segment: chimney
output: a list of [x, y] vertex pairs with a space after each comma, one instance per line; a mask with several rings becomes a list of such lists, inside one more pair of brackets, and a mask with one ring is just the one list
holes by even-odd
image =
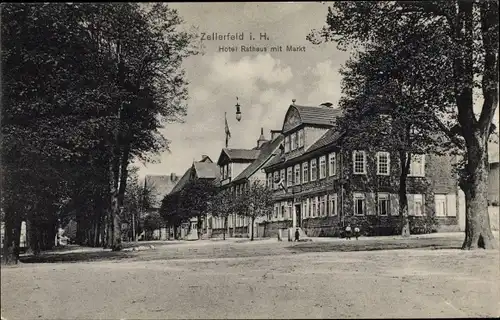
[[271, 138], [271, 140], [273, 140], [281, 134], [281, 130], [270, 130]]
[[263, 132], [263, 128], [261, 128], [261, 133], [259, 139], [257, 141], [257, 149], [260, 149], [265, 142], [267, 142], [267, 141], [264, 136]]

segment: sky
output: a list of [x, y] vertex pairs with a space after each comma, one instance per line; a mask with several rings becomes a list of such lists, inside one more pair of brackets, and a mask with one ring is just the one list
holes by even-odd
[[[168, 124], [161, 132], [171, 143], [168, 151], [159, 155], [154, 163], [145, 164], [134, 162], [140, 169], [139, 176], [176, 174], [181, 176], [193, 162], [201, 159], [202, 155], [207, 155], [216, 162], [225, 143], [224, 116], [226, 112], [231, 135], [228, 148], [255, 148], [262, 127], [265, 135], [269, 139], [271, 129], [281, 129], [285, 114], [293, 99], [300, 105], [318, 105], [324, 102], [330, 102], [336, 105], [341, 95], [341, 78], [338, 71], [349, 57], [351, 53], [337, 50], [335, 43], [315, 45], [306, 40], [307, 34], [313, 29], [321, 28], [326, 22], [327, 5], [321, 2], [295, 3], [229, 3], [170, 3], [171, 7], [177, 9], [184, 22], [183, 29], [196, 29], [200, 36], [205, 33], [202, 54], [189, 57], [183, 63], [187, 78], [189, 95], [187, 115], [182, 123]], [[243, 33], [244, 40], [209, 40], [207, 36], [215, 33], [221, 35]], [[241, 46], [261, 48], [267, 48], [266, 52], [241, 52]], [[242, 118], [239, 123], [235, 118], [236, 96], [241, 107]], [[286, 46], [303, 47], [300, 51], [286, 52]], [[271, 52], [271, 48], [282, 46], [282, 52]], [[229, 51], [236, 46], [237, 52]], [[498, 124], [498, 109], [496, 121]]]

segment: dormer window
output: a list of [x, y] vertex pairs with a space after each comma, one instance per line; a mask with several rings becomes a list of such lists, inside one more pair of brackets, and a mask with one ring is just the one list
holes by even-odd
[[291, 151], [296, 150], [297, 148], [297, 132], [296, 132], [291, 135], [291, 143], [292, 141]]

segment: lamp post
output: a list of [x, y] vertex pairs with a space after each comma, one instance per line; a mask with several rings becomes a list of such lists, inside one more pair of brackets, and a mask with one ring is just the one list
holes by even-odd
[[241, 107], [238, 102], [238, 97], [236, 97], [237, 101], [236, 106], [235, 104], [236, 110], [236, 120], [239, 122], [240, 121], [242, 116], [240, 108]]

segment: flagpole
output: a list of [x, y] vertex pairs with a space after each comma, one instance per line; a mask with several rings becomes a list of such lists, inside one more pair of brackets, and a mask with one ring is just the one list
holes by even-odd
[[225, 112], [225, 119], [224, 117], [225, 123], [225, 148], [228, 148], [228, 141], [227, 126], [227, 112]]

